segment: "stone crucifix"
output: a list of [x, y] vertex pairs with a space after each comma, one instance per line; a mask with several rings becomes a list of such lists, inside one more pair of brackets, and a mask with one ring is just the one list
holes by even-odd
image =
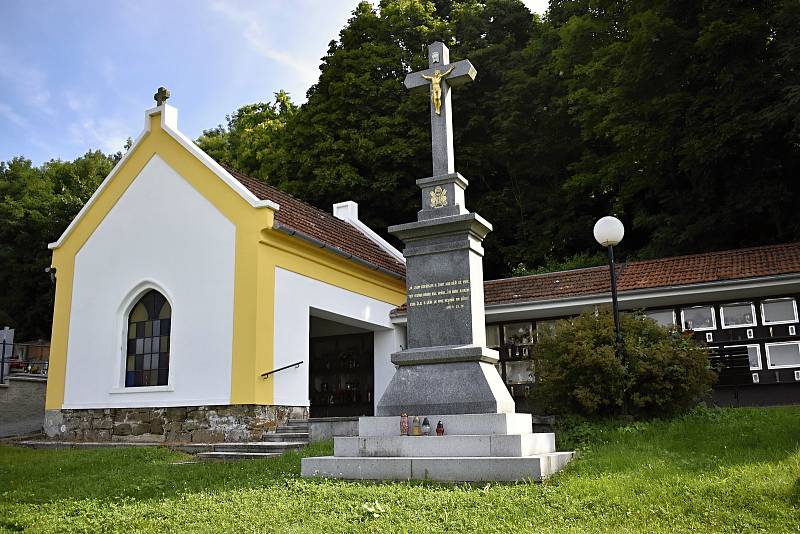
[[469, 60], [463, 60], [450, 64], [449, 59], [449, 50], [443, 43], [438, 41], [428, 46], [429, 69], [408, 74], [405, 79], [404, 84], [407, 88], [415, 92], [429, 88], [431, 96], [431, 124], [433, 167], [433, 176], [448, 174], [455, 172], [454, 164], [451, 103], [450, 88], [465, 84], [474, 80], [477, 72]]

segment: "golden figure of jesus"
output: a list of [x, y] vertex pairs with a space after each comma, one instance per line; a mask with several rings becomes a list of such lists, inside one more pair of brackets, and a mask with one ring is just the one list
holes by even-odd
[[448, 70], [443, 73], [438, 69], [435, 69], [431, 76], [421, 75], [421, 77], [431, 82], [431, 100], [434, 106], [435, 112], [437, 115], [441, 115], [441, 98], [442, 92], [441, 85], [441, 81], [451, 73], [455, 67], [453, 64]]

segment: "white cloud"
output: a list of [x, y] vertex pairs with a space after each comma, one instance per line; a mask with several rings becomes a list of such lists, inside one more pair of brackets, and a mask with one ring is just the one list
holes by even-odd
[[17, 113], [9, 106], [3, 103], [0, 103], [0, 116], [4, 117], [12, 123], [20, 127], [25, 129], [29, 129], [30, 127], [29, 123], [21, 116]]
[[73, 92], [69, 91], [64, 92], [64, 97], [67, 106], [70, 110], [74, 111], [78, 111], [83, 107], [81, 99]]
[[25, 105], [50, 114], [54, 113], [50, 105], [51, 94], [47, 87], [46, 76], [41, 70], [31, 65], [24, 64], [10, 54], [4, 48], [0, 47], [0, 79], [6, 87], [11, 88]]
[[307, 85], [315, 84], [318, 74], [316, 57], [314, 61], [287, 53], [271, 43], [266, 30], [258, 20], [259, 14], [222, 1], [212, 1], [209, 5], [211, 10], [221, 14], [241, 28], [245, 38], [252, 49], [261, 56], [287, 66], [299, 73]]
[[68, 129], [71, 144], [87, 147], [98, 147], [106, 153], [112, 153], [122, 149], [128, 137], [128, 129], [125, 122], [114, 118], [106, 118], [96, 121], [91, 118], [86, 118], [71, 124]]

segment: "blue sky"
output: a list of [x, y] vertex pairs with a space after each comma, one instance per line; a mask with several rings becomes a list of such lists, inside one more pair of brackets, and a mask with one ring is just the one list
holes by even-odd
[[[271, 99], [274, 92], [285, 88], [297, 103], [304, 101], [307, 88], [317, 80], [319, 61], [347, 21], [358, 0], [263, 0], [259, 1], [197, 0], [64, 1], [4, 0], [0, 3], [0, 109], [0, 162], [22, 154], [39, 164], [52, 158], [71, 159], [97, 147], [109, 153], [120, 150], [127, 137], [135, 138], [143, 127], [143, 111], [153, 105], [152, 95], [161, 84], [171, 90], [170, 103], [179, 109], [179, 128], [191, 138], [224, 121], [225, 115], [244, 104]], [[532, 10], [543, 12], [547, 0], [529, 0], [525, 2]]]

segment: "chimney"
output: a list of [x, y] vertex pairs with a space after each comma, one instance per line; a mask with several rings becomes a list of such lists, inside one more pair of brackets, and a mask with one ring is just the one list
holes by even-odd
[[333, 214], [335, 217], [347, 222], [358, 221], [358, 204], [352, 200], [333, 204]]

